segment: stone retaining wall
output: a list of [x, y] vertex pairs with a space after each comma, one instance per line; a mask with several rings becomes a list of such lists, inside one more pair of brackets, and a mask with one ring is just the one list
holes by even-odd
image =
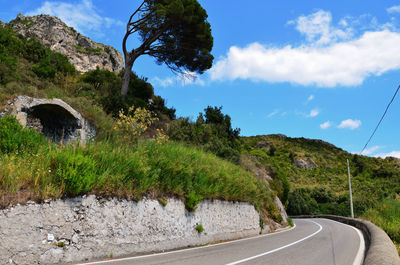
[[[112, 256], [121, 256], [153, 251], [160, 251], [256, 235], [260, 232], [259, 215], [252, 205], [246, 203], [219, 201], [202, 201], [194, 212], [187, 212], [182, 201], [175, 199], [168, 199], [166, 205], [162, 206], [158, 201], [145, 198], [138, 202], [113, 199], [99, 199], [92, 195], [72, 199], [48, 201], [40, 204], [29, 202], [26, 206], [19, 205], [0, 210], [0, 264], [48, 264], [72, 262]], [[201, 234], [196, 230], [196, 226], [201, 224], [205, 230]], [[263, 232], [268, 232], [268, 226]]]

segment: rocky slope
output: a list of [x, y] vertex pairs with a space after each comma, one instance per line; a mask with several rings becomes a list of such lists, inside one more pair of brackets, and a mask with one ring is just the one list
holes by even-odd
[[78, 71], [84, 72], [98, 68], [115, 72], [121, 71], [123, 67], [123, 58], [122, 54], [112, 47], [97, 43], [75, 31], [73, 28], [69, 27], [57, 17], [46, 15], [41, 15], [30, 17], [19, 14], [16, 18], [7, 24], [18, 33], [27, 38], [34, 38], [38, 40], [43, 44], [53, 50], [65, 54]]

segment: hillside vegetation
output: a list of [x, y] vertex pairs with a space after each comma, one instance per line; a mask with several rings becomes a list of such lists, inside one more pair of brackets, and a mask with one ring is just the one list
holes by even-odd
[[[272, 177], [271, 185], [275, 186], [281, 199], [286, 204], [288, 215], [317, 214], [332, 214], [346, 216], [350, 215], [347, 168], [346, 158], [350, 160], [350, 171], [351, 175], [355, 216], [369, 219], [384, 229], [395, 242], [400, 243], [400, 160], [393, 158], [382, 159], [351, 154], [326, 142], [301, 138], [291, 138], [280, 135], [265, 135], [267, 136], [243, 137], [242, 165], [252, 170], [256, 170]], [[304, 161], [303, 165], [299, 162]]]
[[[175, 120], [175, 109], [166, 107], [163, 99], [155, 95], [152, 85], [144, 78], [139, 78], [133, 72], [127, 97], [123, 100], [119, 95], [123, 75], [103, 70], [89, 71], [83, 74], [76, 71], [65, 56], [52, 51], [33, 39], [27, 40], [10, 29], [0, 27], [0, 112], [7, 107], [7, 102], [19, 95], [49, 98], [61, 98], [77, 110], [95, 126], [98, 133], [95, 140], [85, 145], [73, 144], [66, 145], [50, 142], [42, 136], [19, 125], [16, 119], [7, 115], [0, 119], [0, 207], [6, 207], [11, 204], [24, 203], [30, 200], [38, 201], [89, 194], [139, 200], [145, 195], [165, 202], [166, 197], [177, 197], [184, 200], [187, 210], [194, 211], [198, 202], [203, 199], [218, 199], [249, 202], [253, 204], [267, 223], [272, 219], [278, 222], [282, 221], [280, 213], [274, 202], [276, 192], [270, 189], [267, 183], [256, 178], [238, 166], [216, 156], [227, 158], [232, 152], [238, 157], [239, 140], [238, 131], [231, 128], [230, 117], [221, 113], [221, 108], [208, 107], [205, 111], [205, 118], [196, 135], [203, 137], [202, 143], [193, 138], [180, 138], [185, 127], [178, 124], [186, 119]], [[202, 145], [211, 137], [215, 143], [219, 143], [218, 147], [225, 147], [229, 152], [211, 154], [220, 148], [209, 149]], [[171, 139], [163, 132], [167, 129]], [[219, 133], [222, 127], [225, 133]]]
[[106, 134], [112, 134], [112, 118], [117, 116], [121, 109], [125, 111], [133, 105], [150, 109], [157, 114], [161, 120], [167, 120], [175, 118], [175, 110], [166, 107], [162, 98], [153, 94], [154, 90], [151, 84], [147, 82], [146, 78], [139, 78], [133, 72], [129, 87], [129, 93], [123, 101], [119, 95], [122, 82], [122, 73], [118, 74], [104, 70], [97, 70], [89, 71], [83, 74], [79, 74], [64, 55], [52, 51], [34, 39], [28, 40], [17, 34], [10, 28], [0, 26], [0, 111], [5, 108], [5, 103], [19, 95], [47, 98], [60, 98], [82, 113], [98, 130], [101, 138]]

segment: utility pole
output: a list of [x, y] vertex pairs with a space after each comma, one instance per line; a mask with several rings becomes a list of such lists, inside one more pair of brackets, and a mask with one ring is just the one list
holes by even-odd
[[350, 172], [349, 161], [347, 158], [347, 162], [348, 176], [349, 187], [350, 199], [350, 205], [351, 213], [351, 217], [354, 218], [353, 205], [352, 196], [351, 181]]

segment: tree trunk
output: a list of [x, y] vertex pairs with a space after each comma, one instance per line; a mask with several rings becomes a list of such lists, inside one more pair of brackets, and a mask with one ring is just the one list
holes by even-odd
[[124, 71], [123, 82], [121, 90], [121, 97], [124, 99], [126, 97], [128, 90], [130, 79], [131, 70], [135, 60], [135, 57], [131, 54], [133, 53], [128, 53], [125, 57], [125, 67]]

